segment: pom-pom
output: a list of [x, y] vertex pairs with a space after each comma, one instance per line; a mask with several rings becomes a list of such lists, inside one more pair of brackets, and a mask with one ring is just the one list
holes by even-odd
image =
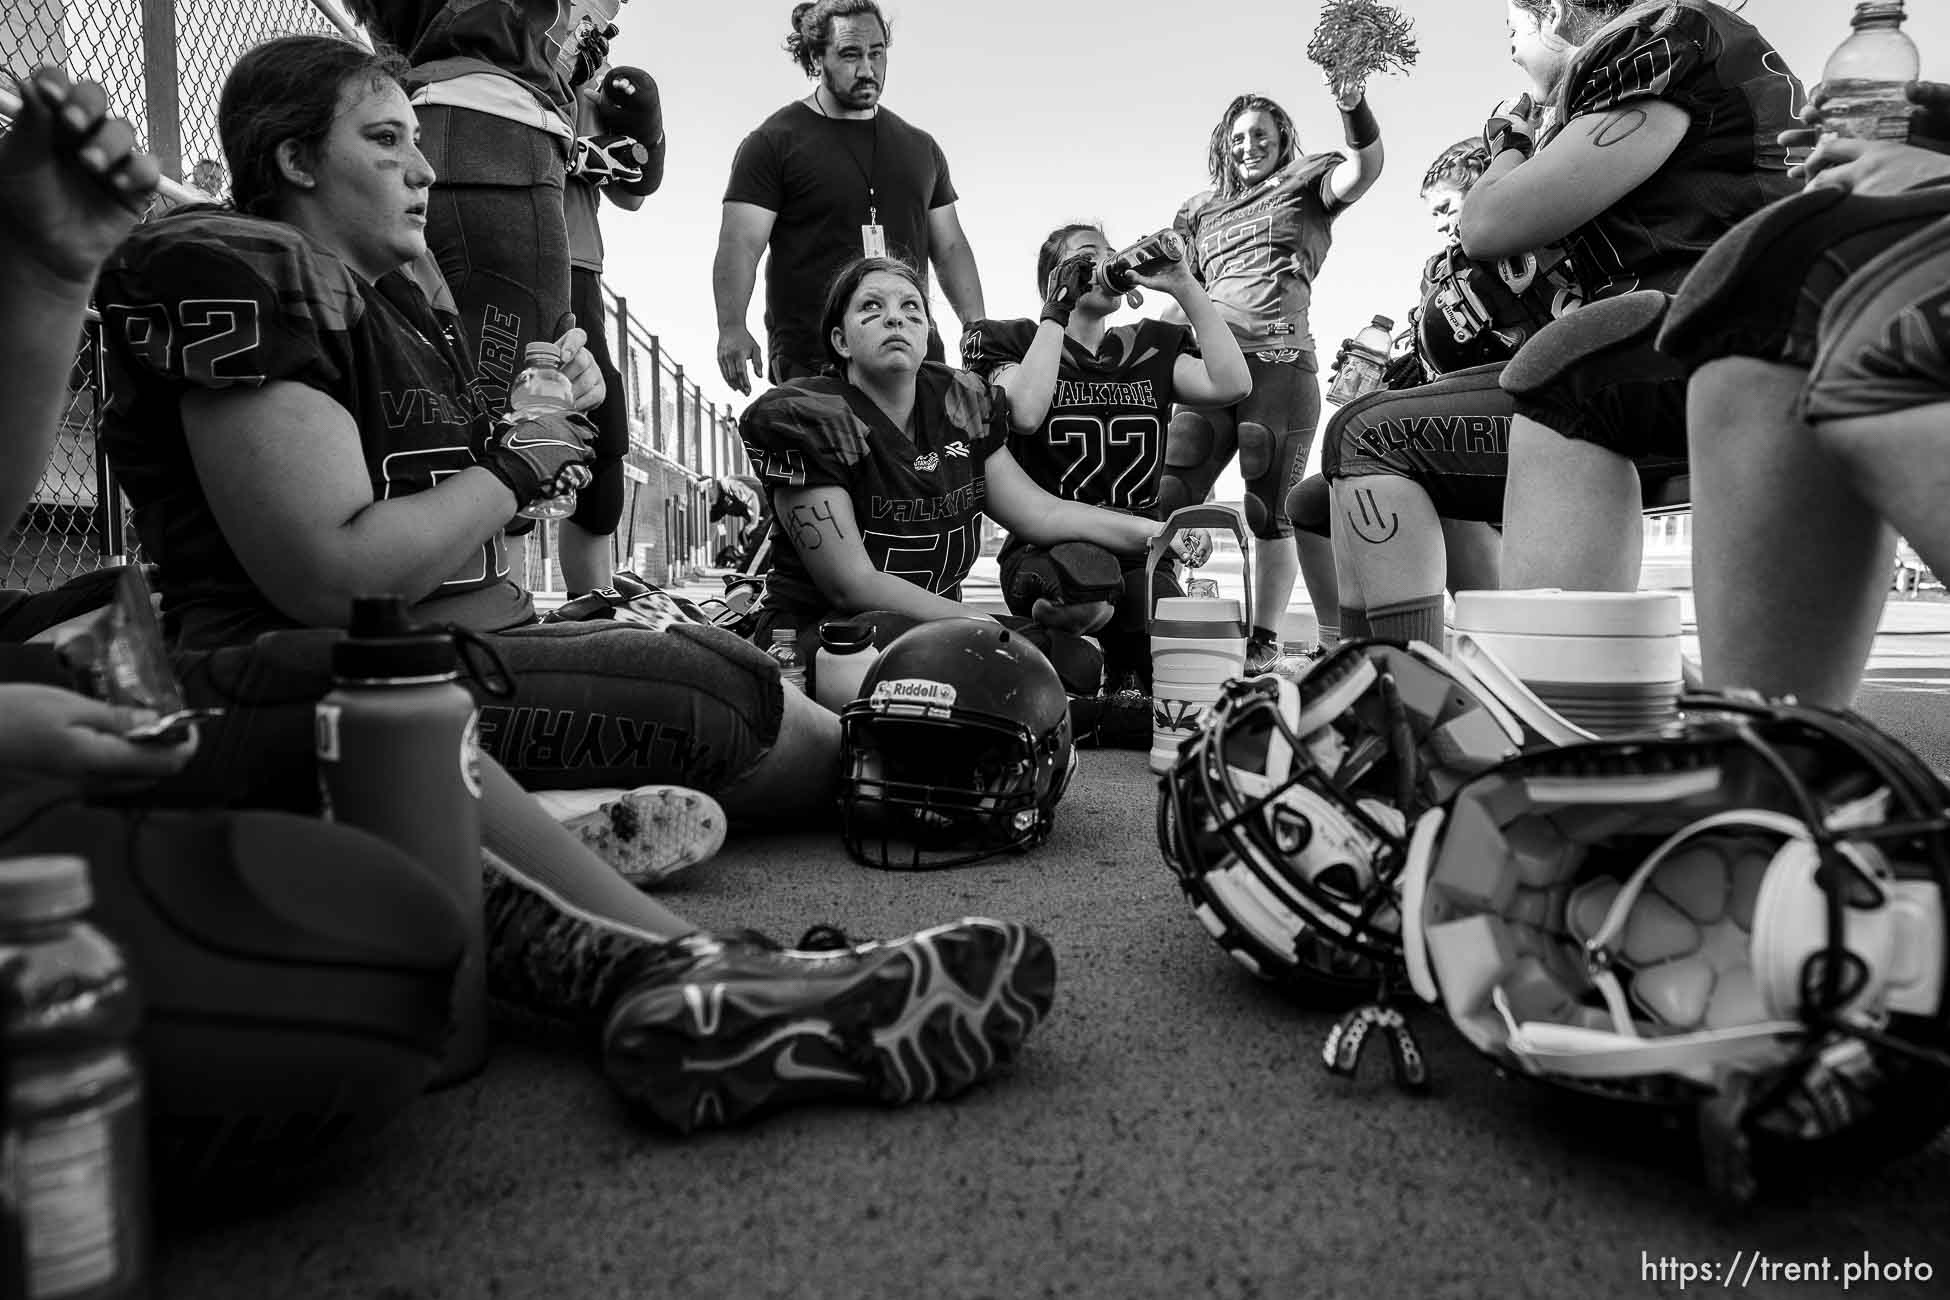
[[1335, 96], [1343, 99], [1363, 88], [1370, 77], [1384, 71], [1407, 72], [1419, 56], [1412, 20], [1379, 0], [1326, 0], [1307, 48], [1307, 57], [1326, 72]]

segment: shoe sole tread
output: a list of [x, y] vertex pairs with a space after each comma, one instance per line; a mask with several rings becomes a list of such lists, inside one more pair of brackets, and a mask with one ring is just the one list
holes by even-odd
[[[953, 1097], [1005, 1064], [1048, 1011], [1053, 1000], [1055, 962], [1046, 939], [1017, 923], [969, 919], [890, 942], [828, 981], [815, 976], [787, 978], [797, 989], [784, 990], [778, 973], [763, 970], [716, 979], [691, 975], [628, 995], [618, 1005], [605, 1036], [605, 1066], [620, 1091], [680, 1132], [732, 1124], [766, 1111], [813, 1101], [860, 1100], [892, 1105]], [[869, 1030], [870, 1064], [848, 1051], [843, 1037]]]

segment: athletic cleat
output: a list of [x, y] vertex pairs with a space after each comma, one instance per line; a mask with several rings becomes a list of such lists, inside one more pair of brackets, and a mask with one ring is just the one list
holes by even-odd
[[[557, 810], [561, 823], [634, 885], [647, 888], [714, 856], [724, 844], [728, 819], [718, 802], [707, 794], [681, 786], [654, 784], [635, 788], [592, 809], [564, 816]], [[552, 812], [560, 808], [560, 800], [550, 802]]]
[[679, 1132], [730, 1125], [781, 1107], [814, 1102], [863, 1101], [894, 1105], [954, 1097], [1007, 1063], [1052, 1005], [1056, 974], [1053, 950], [1038, 933], [1018, 923], [968, 917], [889, 942], [850, 944], [836, 930], [810, 931], [799, 950], [779, 949], [760, 937], [691, 935], [672, 942], [619, 999], [604, 1031], [604, 1065], [610, 1081], [625, 1098]]
[[1283, 647], [1278, 641], [1255, 638], [1249, 642], [1245, 663], [1244, 675], [1253, 676], [1276, 672], [1282, 668], [1285, 658]]
[[1114, 690], [1107, 690], [1098, 724], [1098, 741], [1104, 748], [1149, 750], [1153, 740], [1153, 708], [1151, 696], [1135, 672], [1123, 674]]

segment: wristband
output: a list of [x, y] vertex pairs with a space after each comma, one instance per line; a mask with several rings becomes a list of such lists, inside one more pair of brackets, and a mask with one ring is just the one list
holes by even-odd
[[1343, 119], [1344, 139], [1349, 147], [1358, 151], [1377, 143], [1380, 138], [1379, 125], [1364, 95], [1353, 108], [1340, 110]]

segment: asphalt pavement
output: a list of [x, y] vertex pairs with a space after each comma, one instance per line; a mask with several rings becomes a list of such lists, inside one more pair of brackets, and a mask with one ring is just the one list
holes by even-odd
[[[1089, 752], [1048, 844], [1031, 854], [928, 875], [875, 872], [850, 862], [831, 833], [739, 837], [664, 898], [706, 927], [756, 925], [789, 940], [817, 921], [884, 936], [966, 913], [1021, 917], [1045, 931], [1059, 954], [1057, 1006], [1011, 1073], [955, 1102], [894, 1111], [846, 1108], [787, 1112], [742, 1130], [676, 1139], [626, 1114], [577, 1048], [525, 1024], [505, 1024], [491, 1067], [478, 1079], [428, 1097], [324, 1187], [226, 1223], [172, 1230], [162, 1244], [158, 1295], [205, 1300], [713, 1297], [1446, 1297], [1675, 1295], [1714, 1289], [1777, 1297], [1841, 1294], [1880, 1296], [1950, 1295], [1950, 1140], [1891, 1167], [1776, 1183], [1746, 1215], [1721, 1215], [1705, 1193], [1689, 1131], [1617, 1105], [1586, 1107], [1492, 1071], [1432, 1013], [1415, 1018], [1436, 1082], [1427, 1098], [1397, 1092], [1377, 1060], [1355, 1081], [1327, 1075], [1318, 1058], [1330, 1016], [1290, 1005], [1233, 965], [1194, 922], [1154, 842], [1155, 783], [1138, 753]], [[1940, 768], [1950, 768], [1950, 604], [1892, 600], [1862, 708]]]

